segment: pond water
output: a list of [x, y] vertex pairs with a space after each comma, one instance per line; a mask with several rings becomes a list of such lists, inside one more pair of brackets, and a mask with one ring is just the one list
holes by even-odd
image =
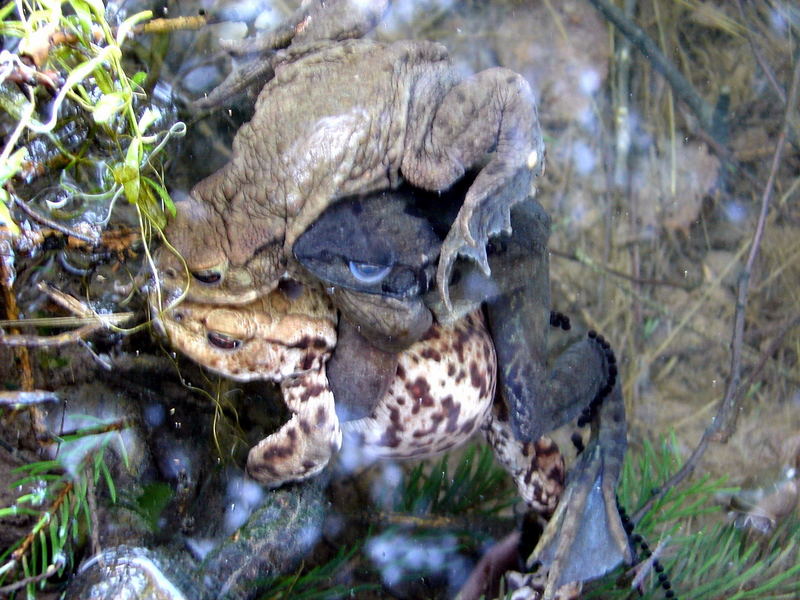
[[[163, 19], [194, 18], [156, 33], [137, 31], [123, 45], [121, 68], [135, 79], [137, 93], [127, 100], [111, 53], [71, 82], [75, 40], [55, 41], [52, 32], [90, 17], [92, 3], [66, 2], [60, 25], [37, 37], [8, 25], [21, 19], [46, 31], [28, 7], [3, 9], [3, 157], [9, 216], [23, 231], [2, 230], [4, 295], [3, 382], [10, 395], [0, 397], [0, 474], [11, 485], [0, 493], [0, 596], [58, 597], [229, 598], [323, 597], [396, 598], [495, 597], [520, 585], [515, 598], [539, 598], [543, 582], [486, 576], [481, 556], [495, 557], [497, 572], [522, 570], [542, 527], [509, 477], [480, 435], [454, 448], [483, 425], [500, 461], [503, 436], [549, 428], [548, 400], [512, 415], [491, 409], [495, 380], [506, 403], [519, 376], [556, 398], [609, 396], [588, 418], [596, 428], [577, 426], [577, 403], [553, 436], [566, 457], [567, 472], [584, 473], [582, 459], [601, 447], [611, 473], [627, 442], [627, 462], [617, 494], [666, 570], [679, 598], [768, 597], [800, 596], [796, 476], [800, 465], [798, 173], [798, 7], [785, 2], [619, 2], [617, 20], [596, 1], [355, 2], [337, 16], [349, 23], [365, 8], [381, 17], [362, 35], [380, 45], [422, 39], [443, 44], [452, 66], [442, 69], [441, 48], [415, 46], [400, 59], [380, 51], [348, 71], [330, 46], [297, 43], [321, 24], [315, 11], [286, 28], [297, 1], [106, 2], [105, 16], [114, 28], [144, 9]], [[477, 188], [497, 156], [528, 166], [507, 177], [470, 228], [502, 229], [502, 198], [536, 187], [527, 211], [511, 213], [511, 227], [529, 238], [491, 235], [489, 278], [462, 252], [450, 284], [460, 319], [450, 317], [437, 288], [437, 270], [466, 194]], [[694, 452], [705, 430], [723, 418], [691, 474], [639, 521], [636, 512]], [[15, 322], [70, 313], [90, 326], [100, 313], [131, 313], [120, 328], [96, 327], [56, 347], [45, 340], [68, 330], [64, 321]], [[584, 586], [585, 597], [634, 598], [623, 567]], [[584, 524], [576, 537], [605, 540], [593, 548], [576, 543], [570, 566], [620, 551]], [[597, 437], [597, 426], [616, 399], [624, 403], [627, 432]], [[244, 44], [283, 31], [292, 62]], [[494, 67], [510, 69], [468, 88], [448, 105], [444, 94], [460, 82]], [[18, 127], [31, 97], [39, 124], [54, 116], [53, 135]], [[652, 570], [639, 584], [647, 597], [671, 597]], [[394, 196], [341, 201], [335, 213], [328, 200], [392, 187]], [[309, 379], [337, 346], [329, 379]], [[570, 331], [548, 327], [551, 310], [570, 317]], [[164, 238], [155, 229], [172, 210], [166, 191], [179, 208]], [[586, 330], [599, 331], [614, 351], [598, 353]], [[84, 303], [72, 310], [45, 283]], [[184, 305], [161, 311], [180, 297], [186, 278], [192, 282]], [[574, 365], [556, 357], [585, 345]], [[86, 237], [84, 244], [57, 232], [58, 225]], [[352, 253], [337, 262], [324, 242]], [[531, 125], [528, 92], [538, 108], [538, 125]], [[126, 200], [141, 186], [140, 212]], [[445, 451], [427, 461], [392, 460]], [[488, 319], [463, 316], [482, 304]], [[352, 113], [318, 115], [345, 103]], [[37, 84], [12, 56], [24, 56]], [[185, 256], [178, 260], [166, 249], [165, 238]], [[282, 245], [297, 238], [287, 263]], [[272, 445], [253, 447], [277, 429]], [[548, 354], [556, 383], [546, 383]], [[417, 418], [428, 398], [432, 415]]]

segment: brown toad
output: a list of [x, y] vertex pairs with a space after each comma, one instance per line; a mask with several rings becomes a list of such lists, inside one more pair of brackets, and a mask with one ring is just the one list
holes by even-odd
[[[490, 235], [510, 230], [509, 209], [531, 195], [533, 181], [543, 168], [544, 149], [531, 87], [518, 73], [496, 67], [465, 78], [451, 63], [443, 46], [425, 41], [406, 41], [389, 44], [366, 40], [341, 40], [364, 32], [350, 22], [331, 28], [323, 12], [351, 4], [342, 0], [307, 4], [282, 35], [270, 42], [275, 47], [292, 43], [287, 49], [276, 51], [268, 60], [275, 73], [259, 95], [254, 118], [240, 129], [234, 142], [232, 159], [224, 168], [197, 184], [186, 201], [177, 203], [177, 215], [167, 228], [166, 237], [185, 261], [191, 276], [188, 282], [180, 258], [163, 251], [158, 262], [163, 281], [171, 289], [185, 289], [191, 301], [240, 305], [272, 290], [290, 265], [293, 243], [326, 208], [342, 197], [397, 187], [403, 180], [426, 190], [444, 191], [471, 169], [479, 170], [442, 245], [436, 281], [446, 305], [448, 278], [457, 255], [475, 259], [485, 273], [489, 270], [485, 248]], [[373, 18], [387, 2], [353, 2], [350, 9], [338, 11], [352, 21], [371, 20], [357, 17], [363, 9]]]
[[337, 342], [336, 312], [324, 292], [309, 286], [283, 286], [249, 304], [230, 308], [185, 301], [167, 313], [161, 322], [175, 347], [215, 372], [242, 381], [261, 379], [278, 382], [292, 415], [289, 421], [250, 450], [246, 466], [250, 476], [269, 487], [309, 477], [323, 469], [342, 444], [342, 438], [360, 452], [365, 460], [422, 458], [448, 450], [466, 441], [482, 427], [499, 460], [511, 473], [524, 500], [543, 513], [552, 513], [562, 488], [564, 472], [562, 460], [554, 444], [546, 437], [534, 443], [516, 443], [501, 408], [495, 405], [496, 357], [481, 311], [476, 311], [448, 326], [434, 324], [420, 340], [399, 354], [394, 378], [368, 416], [340, 424], [326, 372], [326, 364]]

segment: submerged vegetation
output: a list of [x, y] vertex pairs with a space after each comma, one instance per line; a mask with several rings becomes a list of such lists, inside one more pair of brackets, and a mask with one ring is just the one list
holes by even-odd
[[495, 463], [491, 450], [486, 444], [469, 446], [460, 457], [452, 476], [449, 475], [452, 461], [448, 454], [432, 464], [420, 463], [407, 473], [397, 491], [394, 512], [415, 515], [445, 515], [456, 516], [471, 513], [486, 516], [496, 515], [508, 508], [516, 501], [513, 488], [509, 484], [506, 472]]
[[62, 460], [48, 460], [24, 464], [11, 472], [15, 479], [7, 484], [9, 489], [22, 491], [13, 504], [0, 508], [0, 520], [23, 516], [30, 517], [33, 523], [28, 534], [8, 547], [0, 550], [0, 594], [24, 590], [28, 597], [35, 597], [36, 589], [43, 589], [50, 579], [60, 579], [76, 567], [75, 552], [91, 536], [97, 520], [96, 493], [100, 484], [104, 485], [107, 493], [100, 496], [113, 504], [117, 501], [117, 487], [107, 464], [108, 447], [113, 440], [116, 451], [126, 460], [125, 447], [111, 427], [103, 426], [104, 434], [96, 430], [78, 431], [54, 441], [59, 444], [77, 444], [88, 441], [88, 445], [80, 448], [78, 457], [70, 456], [71, 463], [66, 466]]
[[[657, 555], [676, 597], [695, 600], [750, 599], [788, 600], [796, 597], [800, 575], [800, 520], [796, 514], [783, 519], [773, 530], [763, 534], [751, 528], [739, 528], [727, 519], [719, 496], [738, 491], [722, 479], [703, 476], [662, 496], [634, 528]], [[446, 456], [437, 462], [417, 466], [405, 473], [398, 487], [392, 513], [383, 517], [390, 524], [385, 532], [365, 531], [366, 543], [339, 550], [327, 563], [273, 580], [274, 589], [263, 598], [280, 598], [292, 590], [309, 594], [308, 598], [340, 598], [362, 588], [345, 585], [344, 580], [373, 581], [382, 565], [371, 558], [370, 546], [377, 539], [395, 545], [410, 545], [417, 548], [431, 547], [431, 541], [458, 534], [461, 540], [457, 546], [434, 546], [441, 556], [422, 566], [395, 564], [397, 574], [390, 575], [393, 584], [438, 575], [449, 554], [470, 551], [481, 538], [481, 519], [476, 517], [470, 530], [463, 528], [465, 515], [511, 519], [504, 510], [517, 501], [510, 486], [501, 484], [503, 473], [492, 461], [491, 451], [484, 445], [472, 445], [465, 452], [452, 477], [445, 475], [453, 457]], [[674, 437], [662, 440], [657, 447], [647, 443], [627, 455], [619, 488], [620, 504], [632, 508], [639, 506], [682, 465]], [[666, 597], [652, 563], [640, 553], [637, 567], [623, 566], [584, 587], [584, 597], [615, 600]]]
[[[774, 530], [764, 533], [751, 528], [737, 528], [726, 516], [720, 497], [739, 491], [727, 486], [724, 478], [713, 479], [706, 474], [679, 487], [669, 489], [636, 524], [635, 533], [643, 537], [660, 562], [677, 597], [698, 600], [713, 600], [727, 598], [791, 599], [797, 595], [800, 576], [800, 549], [797, 541], [800, 534], [800, 520], [795, 513], [784, 518]], [[630, 509], [640, 506], [668, 481], [683, 464], [673, 435], [655, 448], [647, 442], [639, 451], [630, 452], [626, 460], [619, 488], [620, 503]], [[588, 585], [586, 594], [587, 598], [631, 599], [639, 597], [638, 592], [629, 585], [635, 576], [640, 577], [639, 589], [643, 590], [646, 597], [664, 597], [664, 591], [659, 589], [658, 573], [640, 551], [639, 559], [643, 561], [624, 578], [626, 567]]]
[[[162, 152], [171, 137], [182, 135], [186, 127], [150, 101], [142, 88], [147, 73], [133, 70], [123, 51], [135, 28], [153, 16], [149, 11], [137, 13], [112, 27], [106, 19], [106, 6], [99, 0], [6, 2], [0, 9], [0, 30], [5, 48], [0, 55], [0, 103], [3, 143], [0, 153], [0, 235], [6, 328], [18, 313], [11, 289], [15, 281], [15, 252], [33, 253], [50, 236], [65, 236], [89, 249], [102, 245], [123, 252], [132, 242], [107, 232], [117, 200], [123, 196], [138, 214], [137, 233], [127, 237], [149, 239], [151, 228], [161, 229], [174, 209], [163, 179]], [[117, 486], [108, 466], [109, 443], [127, 466], [127, 454], [119, 433], [131, 423], [95, 420], [95, 426], [58, 436], [48, 433], [40, 404], [52, 401], [54, 396], [33, 391], [28, 354], [23, 348], [16, 351], [22, 370], [23, 395], [0, 399], [4, 435], [30, 428], [43, 451], [52, 450], [53, 460], [31, 460], [29, 453], [6, 447], [19, 466], [9, 472], [2, 498], [11, 500], [9, 505], [0, 507], [0, 520], [10, 520], [17, 525], [9, 534], [30, 524], [27, 534], [0, 550], [0, 595], [18, 592], [33, 597], [51, 581], [63, 580], [76, 566], [76, 552], [90, 540], [97, 549], [97, 501], [117, 503]], [[35, 228], [12, 217], [15, 212], [38, 224]], [[80, 446], [79, 456], [64, 450]], [[5, 343], [16, 343], [13, 335], [5, 337]], [[29, 322], [47, 327], [47, 320]], [[80, 333], [64, 341], [79, 341]], [[3, 381], [6, 390], [13, 381]]]
[[[791, 438], [799, 425], [797, 408], [800, 245], [797, 111], [788, 105], [798, 77], [797, 10], [790, 2], [724, 3], [689, 0], [680, 2], [625, 2], [628, 20], [638, 22], [705, 101], [694, 115], [640, 52], [595, 15], [547, 4], [533, 19], [521, 2], [487, 3], [487, 11], [511, 6], [521, 14], [489, 34], [469, 32], [457, 39], [477, 47], [507, 35], [499, 51], [505, 58], [534, 55], [562, 73], [580, 67], [578, 81], [595, 95], [570, 95], [542, 75], [543, 117], [548, 135], [548, 173], [541, 190], [554, 219], [553, 294], [559, 307], [613, 338], [622, 366], [632, 439], [619, 489], [620, 503], [638, 517], [634, 530], [656, 555], [679, 599], [788, 599], [800, 596], [800, 519], [794, 506], [765, 533], [728, 524], [718, 497], [744, 486], [745, 476], [799, 460]], [[109, 244], [108, 230], [123, 202], [133, 211], [133, 235], [147, 242], [174, 211], [162, 162], [168, 142], [186, 132], [172, 105], [148, 96], [154, 83], [146, 65], [128, 53], [131, 38], [153, 17], [147, 10], [110, 24], [108, 8], [99, 0], [16, 0], [0, 6], [0, 33], [6, 41], [0, 58], [2, 145], [0, 152], [0, 253], [7, 328], [20, 326], [15, 303], [15, 253], [35, 253], [50, 235], [80, 240], [86, 250]], [[21, 454], [8, 437], [0, 444], [17, 462], [7, 482], [0, 520], [19, 536], [0, 551], [0, 593], [31, 597], [64, 584], [88, 544], [93, 552], [100, 505], [116, 503], [140, 516], [154, 533], [179, 484], [149, 483], [135, 493], [119, 488], [109, 467], [120, 433], [106, 422], [59, 437], [43, 435], [43, 415], [36, 403], [24, 407], [16, 400], [0, 399], [0, 417], [9, 427], [35, 431], [28, 449], [93, 439], [77, 461]], [[481, 528], [495, 519], [512, 528], [513, 489], [485, 446], [474, 446], [455, 463], [451, 457], [410, 469], [381, 513], [360, 542], [269, 583], [265, 598], [334, 598], [373, 591], [387, 571], [369, 554], [373, 544], [424, 543], [440, 554], [477, 556], [494, 534]], [[632, 580], [646, 597], [665, 597], [652, 561], [641, 555], [637, 569], [621, 569], [585, 587], [587, 598], [638, 598]], [[669, 479], [682, 468], [723, 396], [736, 410], [722, 415], [701, 469], [677, 486]], [[533, 52], [511, 39], [525, 39], [529, 19], [548, 23], [547, 44]], [[19, 350], [20, 382], [4, 381], [5, 388], [35, 389]], [[400, 579], [416, 580], [430, 573], [410, 560]], [[440, 10], [427, 27], [437, 31], [448, 11]], [[39, 357], [40, 366], [66, 363], [64, 357]], [[678, 431], [654, 447], [648, 440], [673, 429]], [[750, 304], [741, 301], [738, 272], [748, 291]], [[753, 235], [762, 206], [761, 235]], [[557, 113], [566, 105], [580, 115]], [[540, 76], [528, 66], [516, 69]]]
[[[164, 184], [161, 169], [155, 158], [172, 135], [181, 135], [186, 128], [180, 123], [160, 132], [153, 129], [165, 119], [158, 109], [149, 105], [142, 87], [147, 75], [142, 71], [129, 74], [123, 66], [123, 46], [137, 25], [151, 18], [153, 14], [147, 11], [132, 15], [113, 29], [106, 20], [104, 4], [98, 0], [72, 0], [68, 2], [7, 3], [2, 10], [2, 35], [9, 39], [17, 39], [17, 53], [5, 51], [3, 57], [4, 80], [16, 83], [19, 89], [3, 86], [2, 108], [16, 123], [15, 129], [6, 136], [1, 158], [4, 164], [1, 183], [6, 225], [15, 233], [20, 232], [8, 213], [12, 197], [5, 185], [15, 177], [31, 178], [34, 174], [61, 165], [61, 191], [89, 201], [102, 202], [109, 214], [97, 226], [106, 225], [116, 200], [122, 194], [142, 211], [148, 222], [162, 228], [166, 213], [175, 211]], [[102, 166], [95, 181], [82, 181], [82, 174], [98, 165]]]

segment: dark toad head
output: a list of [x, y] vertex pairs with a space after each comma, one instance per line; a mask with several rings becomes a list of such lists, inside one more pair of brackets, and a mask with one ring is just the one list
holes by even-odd
[[440, 245], [440, 241], [427, 221], [413, 212], [414, 194], [407, 185], [398, 190], [383, 191], [373, 194], [342, 199], [328, 208], [298, 239], [292, 249], [295, 258], [307, 269], [324, 282], [353, 291], [402, 299], [417, 297], [427, 292], [433, 282]]
[[326, 285], [336, 304], [346, 318], [358, 327], [363, 336], [380, 348], [392, 351], [405, 348], [428, 330], [432, 317], [421, 299], [433, 282], [441, 242], [427, 220], [414, 212], [414, 195], [410, 187], [404, 185], [401, 189], [342, 199], [326, 209], [296, 241], [292, 250], [297, 261]]

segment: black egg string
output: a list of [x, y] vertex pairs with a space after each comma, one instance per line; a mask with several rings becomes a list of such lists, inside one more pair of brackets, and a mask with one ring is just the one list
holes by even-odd
[[[578, 420], [578, 426], [582, 427], [590, 422], [604, 399], [611, 393], [615, 385], [618, 372], [615, 355], [609, 344], [602, 335], [597, 334], [594, 330], [590, 330], [587, 337], [596, 343], [605, 357], [608, 368], [608, 378], [603, 388], [599, 390], [592, 402], [584, 409]], [[645, 559], [649, 559], [653, 555], [648, 544], [641, 535], [633, 533], [634, 526], [623, 506], [622, 507], [617, 499], [617, 508], [626, 533], [634, 549], [638, 544]], [[678, 598], [675, 593], [663, 566], [657, 559], [653, 559], [652, 564], [660, 585], [665, 590], [665, 598], [674, 600]], [[565, 315], [556, 311], [550, 311], [550, 325], [566, 331], [570, 330], [571, 326], [569, 318]], [[585, 448], [580, 432], [576, 431], [571, 435], [571, 440], [579, 455]]]
[[612, 391], [615, 385], [618, 371], [616, 361], [616, 357], [610, 345], [602, 335], [597, 334], [593, 329], [588, 332], [588, 338], [596, 343], [605, 357], [608, 368], [608, 374], [606, 383], [597, 393], [591, 402], [583, 411], [577, 421], [577, 427], [583, 427], [590, 423], [600, 406], [602, 402]]
[[[615, 355], [609, 344], [602, 335], [601, 336], [591, 329], [588, 333], [588, 338], [596, 343], [605, 357], [608, 368], [608, 375], [606, 383], [598, 392], [581, 414], [577, 422], [577, 427], [583, 427], [591, 421], [603, 400], [609, 395], [615, 386], [618, 371]], [[569, 317], [557, 311], [551, 311], [549, 321], [551, 326], [558, 327], [565, 331], [570, 331], [571, 325]], [[585, 448], [581, 434], [577, 432], [573, 432], [571, 440], [579, 455]]]
[[580, 455], [585, 449], [585, 446], [583, 441], [583, 437], [579, 431], [573, 431], [570, 439], [576, 451], [576, 455]]
[[[641, 535], [633, 533], [634, 526], [624, 507], [620, 503], [617, 498], [617, 508], [625, 531], [630, 541], [634, 548], [638, 545], [641, 549], [642, 555], [645, 559], [649, 559], [653, 555], [647, 543]], [[652, 563], [653, 570], [657, 573], [659, 585], [663, 588], [664, 592], [665, 598], [672, 600], [677, 600], [678, 597], [673, 589], [670, 581], [664, 567], [657, 558], [653, 558]]]
[[549, 321], [551, 326], [558, 327], [565, 331], [569, 331], [571, 328], [570, 318], [562, 313], [555, 311], [551, 311]]

